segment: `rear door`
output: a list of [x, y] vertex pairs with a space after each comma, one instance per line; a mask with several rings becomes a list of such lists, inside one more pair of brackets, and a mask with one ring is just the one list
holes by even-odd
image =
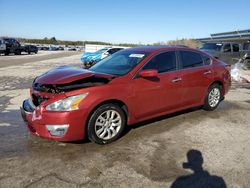
[[176, 51], [169, 51], [167, 52], [163, 52], [156, 55], [143, 66], [142, 70], [154, 69], [158, 71], [158, 76], [150, 78], [141, 78], [137, 76], [136, 78], [132, 80], [133, 84], [134, 92], [134, 103], [133, 101], [135, 111], [135, 115], [137, 118], [141, 118], [157, 114], [163, 112], [172, 110], [180, 107], [181, 103], [180, 99], [181, 95], [181, 82], [179, 74], [177, 70]]
[[[207, 89], [213, 77], [213, 70], [211, 65], [211, 61], [209, 57], [197, 52], [193, 51], [189, 51], [181, 50], [180, 52], [179, 50], [180, 67], [180, 71], [182, 82], [182, 97], [183, 107], [188, 107], [198, 105], [199, 105], [204, 102], [203, 101], [207, 91]], [[206, 66], [205, 64], [206, 61]]]
[[240, 45], [237, 43], [232, 43], [232, 63], [236, 63], [239, 59], [240, 57]]
[[233, 56], [231, 44], [229, 43], [225, 43], [223, 46], [221, 53], [219, 57], [219, 59], [220, 59], [226, 63], [228, 64], [232, 64], [233, 60], [232, 61]]

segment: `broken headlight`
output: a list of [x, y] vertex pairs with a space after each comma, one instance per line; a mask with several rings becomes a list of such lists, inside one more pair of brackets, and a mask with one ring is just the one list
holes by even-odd
[[88, 95], [88, 93], [84, 93], [84, 94], [77, 95], [65, 98], [66, 99], [59, 100], [50, 104], [46, 106], [46, 110], [49, 111], [71, 111], [79, 109], [79, 105], [82, 100]]

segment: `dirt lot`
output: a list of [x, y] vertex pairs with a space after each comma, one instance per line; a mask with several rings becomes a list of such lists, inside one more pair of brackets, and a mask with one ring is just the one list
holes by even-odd
[[[198, 109], [189, 110], [163, 117], [139, 124], [127, 131], [126, 135], [116, 142], [108, 145], [102, 146], [87, 142], [67, 143], [62, 143], [43, 139], [29, 135], [18, 111], [22, 101], [29, 96], [29, 87], [34, 77], [53, 67], [60, 65], [69, 65], [80, 66], [80, 54], [68, 53], [44, 53], [37, 56], [0, 56], [0, 146], [0, 187], [112, 187], [171, 187], [194, 187], [203, 183], [208, 186], [212, 184], [218, 187], [230, 187], [234, 188], [250, 186], [250, 85], [244, 84], [234, 84], [230, 92], [216, 111], [208, 112]], [[195, 170], [194, 175], [190, 169], [183, 168], [182, 164], [187, 161], [187, 152], [189, 156], [190, 167]], [[201, 168], [202, 160], [203, 156], [203, 169]]]

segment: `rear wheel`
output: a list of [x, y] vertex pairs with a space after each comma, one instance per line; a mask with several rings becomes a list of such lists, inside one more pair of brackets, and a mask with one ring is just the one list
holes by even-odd
[[17, 55], [21, 55], [21, 50], [16, 50], [14, 54]]
[[205, 103], [203, 107], [206, 110], [211, 111], [215, 109], [216, 109], [220, 102], [223, 97], [222, 94], [222, 86], [218, 84], [214, 84], [210, 86], [208, 90], [207, 95], [205, 99]]
[[101, 106], [94, 111], [89, 120], [87, 130], [88, 134], [88, 138], [93, 142], [97, 143], [98, 144], [107, 144], [112, 142], [118, 139], [121, 135], [124, 129], [126, 121], [126, 117], [124, 112], [118, 105], [110, 103]]

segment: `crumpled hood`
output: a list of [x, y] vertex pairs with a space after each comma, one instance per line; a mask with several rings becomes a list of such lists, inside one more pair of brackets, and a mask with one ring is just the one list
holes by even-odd
[[62, 67], [55, 68], [43, 74], [35, 79], [35, 83], [44, 84], [50, 84], [54, 85], [67, 84], [75, 81], [80, 80], [87, 78], [89, 78], [95, 76], [105, 78], [111, 78], [114, 76], [102, 74], [93, 72], [85, 69], [77, 68], [70, 66], [60, 66]]

